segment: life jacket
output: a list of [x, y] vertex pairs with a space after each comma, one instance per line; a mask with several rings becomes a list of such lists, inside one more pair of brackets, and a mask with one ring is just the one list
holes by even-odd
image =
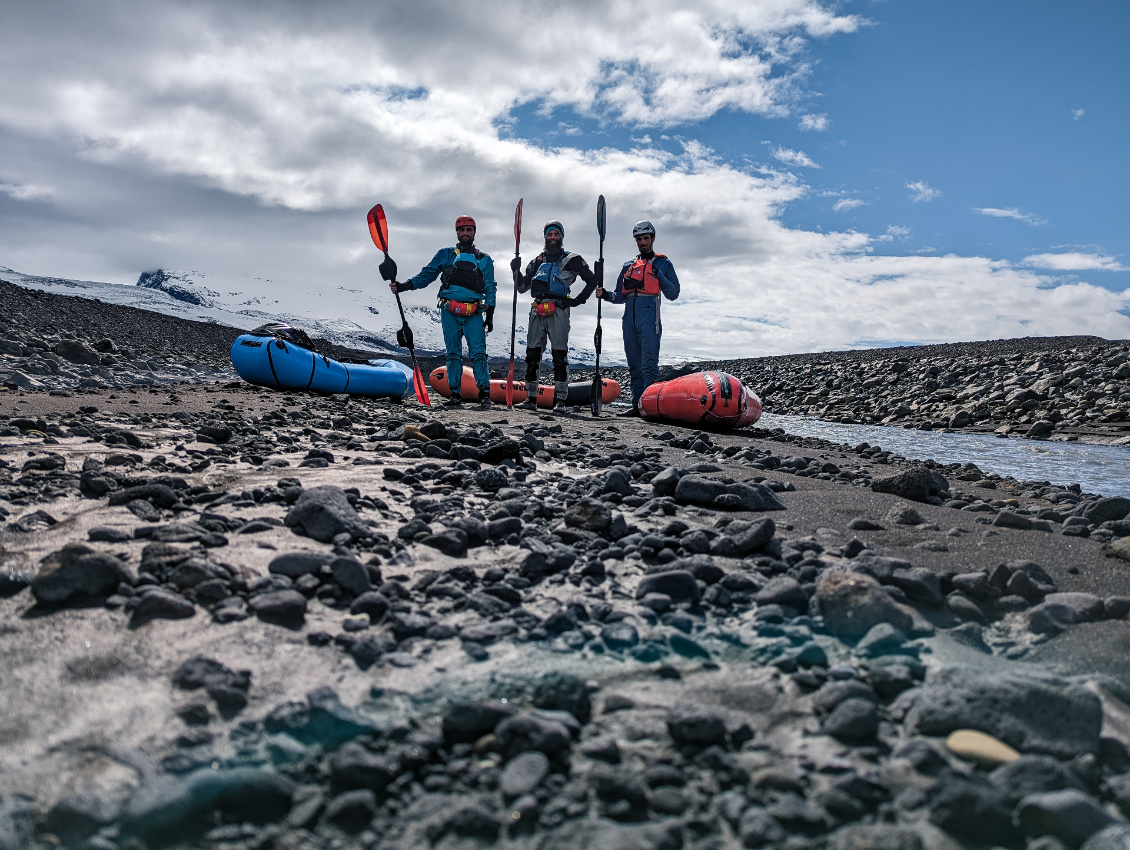
[[535, 300], [556, 299], [563, 299], [569, 297], [570, 287], [576, 278], [576, 274], [564, 268], [576, 254], [568, 252], [563, 252], [560, 258], [555, 262], [548, 261], [544, 253], [537, 258], [540, 262], [531, 284], [532, 294]]
[[659, 280], [654, 270], [654, 259], [664, 257], [666, 255], [656, 253], [648, 260], [639, 255], [624, 273], [622, 288], [624, 294], [656, 296], [660, 295], [661, 291]]
[[439, 295], [443, 296], [443, 288], [458, 286], [480, 295], [485, 294], [485, 280], [478, 262], [484, 256], [483, 252], [475, 250], [473, 255], [474, 259], [468, 259], [471, 255], [462, 252], [456, 247], [456, 255], [452, 265], [443, 267], [441, 271], [441, 278], [444, 284]]

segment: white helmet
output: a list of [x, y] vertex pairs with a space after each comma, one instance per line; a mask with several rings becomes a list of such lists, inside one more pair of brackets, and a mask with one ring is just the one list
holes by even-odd
[[654, 226], [650, 221], [645, 220], [641, 220], [634, 225], [632, 233], [633, 237], [637, 237], [643, 235], [651, 235], [654, 239], [656, 232]]

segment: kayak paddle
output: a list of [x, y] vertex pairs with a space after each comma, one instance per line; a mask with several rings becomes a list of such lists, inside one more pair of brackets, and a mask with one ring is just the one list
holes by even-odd
[[[382, 205], [378, 203], [369, 210], [367, 217], [369, 230], [374, 243], [383, 252], [384, 258], [379, 266], [379, 270], [383, 279], [392, 282], [396, 279], [397, 268], [395, 262], [388, 256], [388, 225]], [[416, 358], [412, 332], [406, 320], [399, 292], [395, 292], [395, 296], [402, 321], [402, 327], [397, 333], [397, 342], [409, 350], [413, 365], [413, 381], [416, 397], [426, 406], [431, 406], [430, 398], [427, 392], [426, 383]]]
[[[515, 279], [512, 312], [512, 329], [509, 367], [506, 384], [505, 395], [506, 406], [513, 409], [514, 389], [515, 348], [517, 298], [518, 294], [517, 281]], [[515, 211], [514, 225], [515, 245], [515, 255], [517, 259], [520, 255], [520, 241], [523, 204], [524, 198], [520, 198]]]
[[[602, 338], [601, 317], [601, 307], [603, 299], [598, 299], [598, 312], [597, 323], [594, 338], [596, 358], [594, 376], [591, 391], [591, 412], [594, 417], [600, 417], [602, 405], [602, 383], [600, 375], [600, 359]], [[599, 263], [600, 273], [598, 279], [598, 286], [603, 289], [604, 284], [603, 273], [603, 247], [606, 231], [606, 208], [604, 195], [600, 195], [597, 204], [597, 226], [599, 237]]]

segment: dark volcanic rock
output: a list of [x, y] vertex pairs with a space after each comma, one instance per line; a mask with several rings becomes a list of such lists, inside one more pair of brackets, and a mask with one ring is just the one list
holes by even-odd
[[151, 845], [178, 842], [201, 833], [213, 823], [211, 816], [216, 810], [226, 822], [268, 823], [281, 819], [289, 811], [295, 786], [293, 781], [268, 767], [236, 767], [214, 770], [207, 768], [182, 775], [162, 774], [141, 785], [127, 805], [121, 821], [122, 832], [141, 837]]
[[133, 578], [120, 559], [100, 552], [80, 543], [69, 543], [60, 550], [45, 557], [40, 563], [40, 570], [31, 583], [31, 590], [37, 601], [43, 604], [62, 604], [73, 599], [105, 596], [115, 591], [121, 582], [132, 582]]
[[934, 497], [941, 497], [949, 494], [949, 485], [943, 477], [923, 466], [917, 466], [903, 472], [873, 480], [871, 487], [874, 492], [887, 493], [918, 502], [925, 502]]
[[304, 623], [307, 605], [307, 600], [300, 592], [293, 590], [276, 590], [252, 596], [249, 600], [249, 605], [253, 612], [263, 621], [290, 628], [299, 628]]
[[909, 632], [913, 623], [910, 612], [892, 600], [875, 579], [863, 574], [844, 571], [831, 571], [822, 578], [817, 588], [815, 599], [829, 632], [837, 636], [850, 640], [858, 640], [874, 626], [880, 623], [888, 623], [904, 632]]
[[287, 514], [284, 521], [288, 527], [301, 528], [306, 535], [321, 542], [330, 542], [337, 534], [348, 533], [356, 540], [370, 535], [370, 528], [350, 504], [345, 493], [341, 488], [331, 485], [327, 485], [304, 490]]
[[971, 728], [993, 735], [1021, 752], [1044, 753], [1065, 759], [1098, 750], [1102, 721], [1102, 710], [1099, 698], [1082, 686], [1051, 677], [995, 672], [991, 674], [967, 667], [949, 667], [932, 674], [914, 700], [905, 721], [908, 731], [928, 735], [944, 736], [960, 728]]
[[163, 587], [150, 587], [143, 592], [133, 610], [130, 622], [130, 628], [137, 628], [152, 621], [160, 619], [183, 619], [194, 615], [195, 607], [192, 602]]
[[700, 597], [700, 590], [693, 574], [685, 570], [672, 570], [645, 576], [640, 582], [636, 591], [636, 598], [641, 599], [650, 593], [659, 593], [664, 594], [676, 601], [697, 601]]

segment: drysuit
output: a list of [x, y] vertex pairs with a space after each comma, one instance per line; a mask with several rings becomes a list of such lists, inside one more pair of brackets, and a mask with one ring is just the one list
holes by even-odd
[[661, 298], [675, 301], [680, 293], [680, 284], [672, 263], [665, 255], [651, 253], [647, 255], [642, 254], [624, 264], [609, 299], [613, 304], [626, 304], [622, 324], [625, 354], [629, 366], [632, 402], [632, 407], [637, 409], [644, 390], [658, 380], [660, 343], [662, 332], [660, 313]]

